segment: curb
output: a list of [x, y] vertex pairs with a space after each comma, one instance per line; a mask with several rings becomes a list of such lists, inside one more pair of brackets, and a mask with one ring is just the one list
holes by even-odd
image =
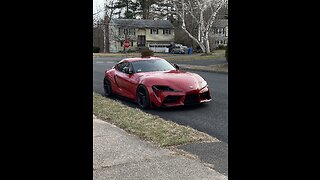
[[221, 73], [228, 74], [228, 69], [227, 71], [219, 70], [211, 69], [207, 69], [207, 66], [201, 66], [185, 65], [180, 65], [182, 64], [179, 65], [181, 70], [190, 70], [199, 71], [210, 72]]

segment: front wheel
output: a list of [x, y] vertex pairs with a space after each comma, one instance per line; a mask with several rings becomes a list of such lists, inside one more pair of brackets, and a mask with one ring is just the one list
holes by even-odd
[[137, 90], [137, 102], [141, 108], [146, 109], [150, 108], [150, 101], [149, 94], [147, 89], [144, 85], [140, 85]]
[[113, 95], [112, 90], [111, 84], [109, 80], [106, 78], [104, 80], [104, 95], [107, 97], [109, 97]]

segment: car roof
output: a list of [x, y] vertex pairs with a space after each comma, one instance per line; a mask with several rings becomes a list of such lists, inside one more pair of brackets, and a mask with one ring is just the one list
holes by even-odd
[[137, 58], [139, 57], [133, 58], [127, 58], [123, 59], [120, 61], [118, 62], [125, 62], [123, 61], [128, 62], [132, 62], [146, 60], [165, 60], [163, 58], [151, 56], [152, 57], [148, 57], [140, 58], [142, 57]]

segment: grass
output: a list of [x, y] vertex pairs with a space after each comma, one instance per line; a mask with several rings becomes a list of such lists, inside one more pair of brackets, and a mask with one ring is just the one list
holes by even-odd
[[192, 60], [206, 60], [225, 59], [224, 54], [224, 50], [217, 50], [215, 51], [209, 55], [205, 55], [201, 53], [194, 54], [190, 55], [186, 54], [187, 55], [182, 55], [166, 57], [166, 60], [171, 61], [175, 61]]
[[198, 70], [202, 71], [217, 72], [223, 72], [228, 73], [228, 64], [221, 64], [205, 66], [193, 65], [188, 65], [180, 64], [180, 69], [185, 70]]
[[117, 101], [107, 98], [106, 98], [99, 94], [93, 93], [93, 111], [94, 115], [100, 119], [111, 123], [119, 127], [132, 134], [136, 135], [141, 138], [145, 140], [150, 141], [161, 147], [172, 146], [195, 142], [208, 142], [219, 141], [211, 136], [193, 129], [189, 127], [183, 126], [173, 122], [164, 120], [158, 116], [151, 115], [144, 112], [137, 108], [132, 108], [124, 105]]

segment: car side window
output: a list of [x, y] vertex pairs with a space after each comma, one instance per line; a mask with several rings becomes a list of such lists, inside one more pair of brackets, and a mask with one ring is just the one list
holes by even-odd
[[134, 73], [135, 71], [134, 72], [134, 68], [132, 64], [133, 63], [129, 63], [128, 67], [130, 68], [128, 69]]
[[121, 62], [123, 63], [118, 63], [120, 64], [116, 65], [116, 69], [119, 71], [124, 72], [123, 70], [125, 66], [126, 67], [130, 64], [127, 62]]

